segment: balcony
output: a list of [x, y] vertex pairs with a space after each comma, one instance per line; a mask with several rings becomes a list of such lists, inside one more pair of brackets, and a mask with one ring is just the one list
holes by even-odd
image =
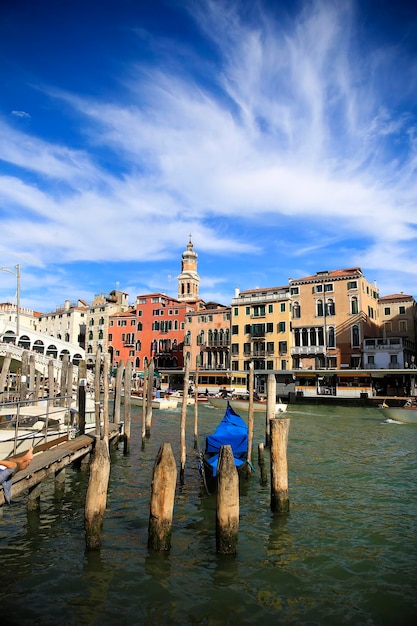
[[[313, 355], [324, 354], [325, 350], [325, 345], [321, 346], [296, 346], [291, 348], [291, 355]], [[335, 349], [328, 346], [328, 349]]]

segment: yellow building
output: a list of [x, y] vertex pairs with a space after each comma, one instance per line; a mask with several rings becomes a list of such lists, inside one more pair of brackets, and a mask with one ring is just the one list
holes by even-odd
[[367, 281], [360, 268], [355, 268], [318, 272], [314, 275], [298, 279], [289, 279], [289, 283], [292, 306], [292, 343], [291, 352], [293, 369], [346, 368], [362, 368], [362, 347], [364, 338], [377, 336], [379, 329], [379, 321], [378, 304], [379, 294], [376, 286]]
[[260, 288], [240, 292], [237, 290], [235, 296], [232, 300], [231, 315], [231, 372], [247, 372], [251, 361], [254, 365], [254, 370], [287, 370], [291, 367], [290, 358], [291, 318], [289, 287], [283, 287]]

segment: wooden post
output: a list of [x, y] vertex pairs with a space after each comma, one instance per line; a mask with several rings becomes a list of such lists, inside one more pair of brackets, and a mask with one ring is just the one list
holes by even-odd
[[198, 393], [199, 381], [199, 367], [197, 366], [195, 374], [194, 400], [194, 449], [198, 449], [198, 399], [199, 391]]
[[246, 470], [247, 477], [252, 471], [252, 444], [253, 440], [254, 420], [254, 366], [252, 360], [249, 364], [249, 395], [248, 418], [248, 448]]
[[109, 428], [109, 400], [110, 366], [110, 354], [108, 353], [104, 355], [103, 364], [103, 433], [102, 438], [106, 439], [108, 448]]
[[148, 377], [147, 375], [148, 381], [147, 391], [146, 408], [146, 433], [149, 437], [151, 428], [153, 408], [152, 409], [153, 391], [154, 367], [154, 361], [152, 357], [148, 369]]
[[[120, 407], [121, 403], [122, 383], [123, 376], [124, 370], [124, 363], [121, 359], [118, 364], [116, 375], [115, 388], [114, 405], [113, 416], [113, 420], [116, 424], [120, 422]], [[129, 401], [130, 403], [130, 396], [128, 400], [125, 396], [124, 398], [124, 402]]]
[[235, 466], [232, 449], [230, 445], [220, 447], [218, 470], [216, 510], [216, 548], [218, 553], [223, 554], [236, 554], [237, 550], [239, 519], [239, 480], [237, 470]]
[[95, 433], [96, 437], [100, 437], [101, 424], [100, 403], [100, 397], [101, 389], [100, 385], [101, 363], [101, 349], [102, 348], [98, 347], [96, 353], [94, 373], [94, 403], [95, 425]]
[[[48, 363], [48, 394], [51, 399], [55, 398], [55, 389], [54, 368], [54, 363], [52, 358], [51, 357]], [[52, 402], [52, 406], [54, 406], [54, 402]]]
[[66, 395], [65, 405], [67, 408], [71, 408], [72, 403], [73, 399], [73, 389], [74, 365], [71, 361], [70, 363], [69, 361], [68, 366], [67, 380]]
[[95, 445], [90, 466], [90, 475], [86, 498], [85, 513], [85, 527], [86, 545], [87, 549], [95, 549], [99, 547], [101, 543], [101, 534], [105, 509], [106, 507], [108, 483], [110, 473], [109, 436], [109, 415], [108, 411], [109, 395], [109, 385], [110, 355], [105, 353], [103, 368], [103, 436], [96, 439]]
[[129, 454], [130, 450], [131, 417], [131, 402], [130, 402], [132, 382], [132, 362], [128, 359], [126, 363], [124, 386], [125, 403], [124, 404], [124, 427], [123, 425], [124, 433], [124, 453], [125, 455]]
[[172, 523], [177, 473], [176, 465], [172, 450], [170, 443], [164, 443], [160, 448], [154, 465], [151, 490], [150, 512], [148, 532], [148, 548], [157, 551], [169, 550], [171, 546], [172, 528]]
[[55, 472], [55, 493], [58, 495], [62, 495], [65, 491], [65, 484], [66, 468], [64, 467]]
[[38, 402], [40, 394], [41, 380], [41, 375], [39, 371], [35, 376], [36, 376], [35, 389], [34, 394], [34, 398], [36, 405]]
[[97, 438], [94, 449], [90, 466], [90, 472], [89, 483], [86, 496], [84, 524], [87, 549], [95, 549], [99, 547], [101, 543], [101, 534], [105, 509], [107, 500], [107, 494], [108, 480], [110, 472], [110, 459], [107, 438]]
[[69, 359], [67, 354], [65, 354], [62, 359], [61, 369], [60, 384], [59, 392], [60, 396], [59, 403], [59, 407], [63, 407], [67, 406], [66, 398], [65, 398], [67, 391], [68, 371], [68, 367]]
[[78, 368], [78, 425], [79, 431], [81, 435], [85, 434], [85, 420], [86, 398], [86, 364], [85, 360], [80, 360]]
[[30, 354], [29, 359], [29, 398], [33, 401], [37, 400], [36, 399], [35, 395], [36, 379], [35, 360], [35, 356], [34, 354]]
[[0, 377], [0, 396], [3, 395], [6, 387], [6, 381], [8, 380], [8, 376], [11, 362], [11, 355], [7, 352], [4, 358], [1, 372]]
[[186, 458], [186, 417], [187, 407], [188, 391], [188, 387], [190, 364], [190, 354], [188, 351], [185, 355], [184, 380], [183, 385], [183, 392], [181, 416], [180, 429], [180, 446], [181, 454], [180, 477], [180, 483], [183, 484], [184, 482], [184, 478]]
[[266, 410], [265, 441], [266, 446], [269, 447], [270, 445], [270, 420], [275, 417], [276, 395], [276, 381], [275, 374], [269, 372], [267, 380], [267, 406]]
[[40, 506], [41, 486], [41, 482], [29, 488], [28, 498], [27, 503], [27, 510], [32, 511], [39, 510]]
[[29, 370], [29, 354], [27, 350], [24, 350], [22, 354], [22, 362], [20, 382], [19, 398], [22, 402], [27, 399], [28, 382]]
[[270, 452], [271, 474], [271, 511], [283, 514], [289, 512], [288, 477], [287, 448], [290, 420], [287, 418], [275, 418], [270, 421], [271, 433], [271, 448]]
[[265, 467], [264, 452], [264, 445], [261, 441], [258, 446], [258, 464], [260, 468], [261, 474], [261, 484], [266, 484], [267, 482], [267, 472]]
[[143, 389], [142, 396], [142, 447], [145, 441], [146, 433], [146, 421], [147, 405], [148, 385], [147, 364], [144, 367]]

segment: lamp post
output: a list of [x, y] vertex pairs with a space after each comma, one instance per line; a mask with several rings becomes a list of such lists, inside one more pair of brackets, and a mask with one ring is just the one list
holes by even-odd
[[16, 321], [16, 345], [17, 345], [20, 332], [20, 264], [15, 265], [16, 271], [4, 267], [0, 267], [0, 270], [14, 275], [17, 281], [16, 304], [17, 308]]

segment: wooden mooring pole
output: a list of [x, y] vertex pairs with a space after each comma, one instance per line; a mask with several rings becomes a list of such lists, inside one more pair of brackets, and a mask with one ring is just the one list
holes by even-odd
[[249, 381], [248, 390], [249, 394], [248, 413], [248, 446], [247, 455], [246, 474], [247, 478], [251, 474], [253, 469], [252, 460], [252, 446], [253, 442], [254, 420], [254, 367], [253, 362], [249, 362]]
[[266, 447], [270, 447], [270, 441], [271, 437], [270, 432], [270, 420], [275, 418], [276, 395], [276, 381], [275, 374], [269, 372], [267, 380], [267, 402], [266, 413], [265, 436], [265, 443]]
[[108, 410], [109, 388], [109, 376], [110, 354], [105, 354], [104, 359], [103, 377], [104, 385], [104, 396], [103, 401], [104, 405], [103, 420], [103, 436], [96, 438], [94, 449], [90, 466], [90, 473], [89, 482], [86, 497], [84, 521], [86, 544], [86, 548], [90, 550], [99, 548], [101, 544], [101, 534], [105, 509], [106, 507], [108, 483], [110, 472], [109, 437]]
[[190, 361], [190, 353], [186, 353], [185, 360], [183, 391], [182, 404], [180, 428], [180, 443], [181, 455], [180, 478], [180, 483], [183, 484], [184, 480], [186, 457], [186, 414], [187, 410], [188, 388], [189, 377]]
[[85, 434], [85, 424], [86, 402], [86, 389], [87, 377], [86, 364], [85, 360], [80, 360], [78, 367], [78, 422], [79, 432], [81, 435]]
[[125, 398], [124, 407], [124, 417], [123, 422], [124, 424], [123, 429], [124, 447], [123, 451], [125, 455], [130, 454], [130, 445], [131, 423], [131, 400], [130, 402], [132, 387], [132, 363], [129, 358], [126, 363], [125, 373], [124, 388], [124, 394]]
[[163, 443], [160, 448], [154, 465], [151, 490], [150, 511], [148, 531], [148, 548], [152, 550], [159, 551], [169, 550], [171, 548], [172, 528], [172, 523], [177, 475], [177, 470], [175, 461], [170, 443]]
[[223, 554], [236, 554], [237, 550], [239, 519], [239, 480], [231, 446], [227, 445], [220, 448], [218, 467], [217, 494], [216, 507], [216, 548], [218, 553]]
[[152, 423], [153, 409], [152, 405], [153, 397], [153, 393], [154, 371], [155, 367], [153, 357], [149, 364], [147, 377], [148, 379], [147, 393], [146, 404], [146, 410], [145, 425], [146, 435], [150, 436], [151, 427]]
[[275, 418], [270, 420], [271, 436], [270, 462], [271, 464], [271, 512], [282, 514], [288, 513], [289, 509], [288, 478], [287, 446], [290, 421], [288, 418]]

